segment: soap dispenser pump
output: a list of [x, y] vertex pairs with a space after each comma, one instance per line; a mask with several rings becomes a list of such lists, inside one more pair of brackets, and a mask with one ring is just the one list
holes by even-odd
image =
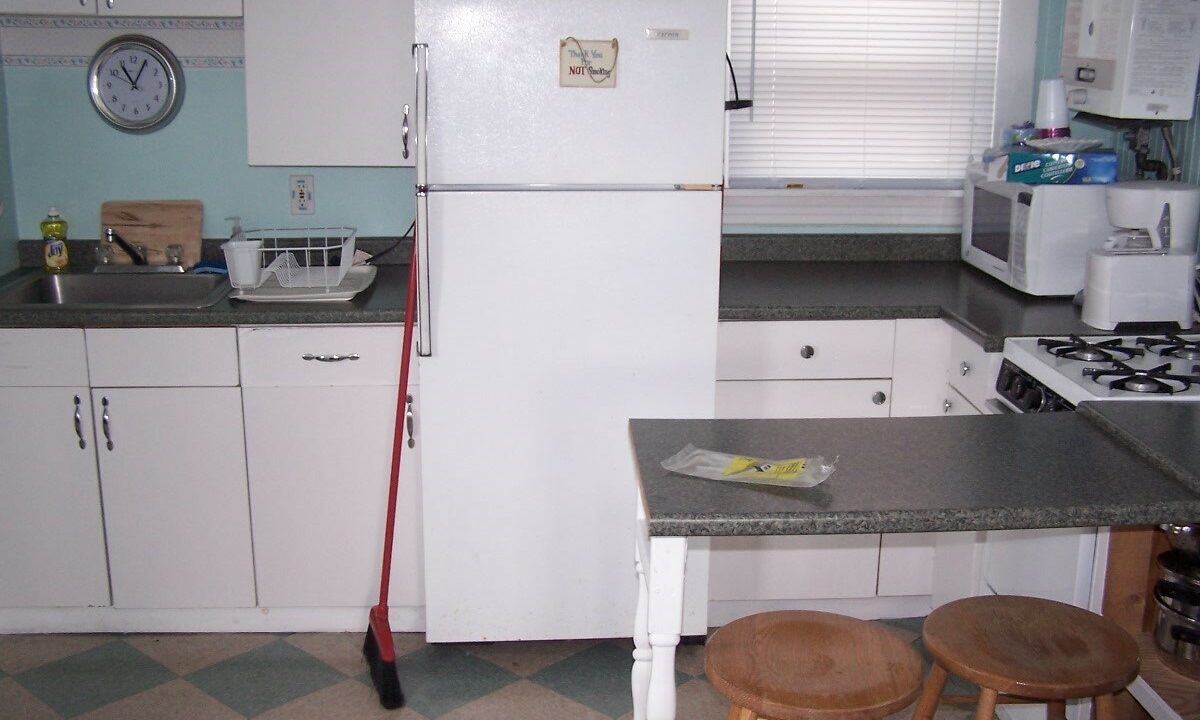
[[230, 238], [231, 241], [242, 241], [246, 239], [245, 234], [241, 225], [241, 220], [240, 216], [225, 217], [226, 221], [232, 222]]

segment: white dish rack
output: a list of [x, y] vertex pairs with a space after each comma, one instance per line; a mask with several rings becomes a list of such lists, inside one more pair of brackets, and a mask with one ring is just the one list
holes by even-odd
[[282, 288], [318, 288], [328, 292], [337, 289], [351, 268], [355, 251], [356, 228], [342, 226], [337, 227], [283, 228], [257, 229], [244, 232], [247, 245], [255, 245], [253, 251], [257, 256], [258, 272], [253, 286], [235, 285], [241, 288], [249, 287], [257, 288], [273, 274]]

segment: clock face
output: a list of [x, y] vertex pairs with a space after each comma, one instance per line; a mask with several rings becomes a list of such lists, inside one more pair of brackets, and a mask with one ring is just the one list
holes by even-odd
[[132, 132], [146, 132], [163, 126], [172, 118], [179, 107], [182, 94], [182, 71], [177, 61], [166, 47], [150, 38], [139, 36], [122, 36], [108, 43], [97, 52], [89, 71], [89, 92], [93, 103], [104, 119], [121, 130]]

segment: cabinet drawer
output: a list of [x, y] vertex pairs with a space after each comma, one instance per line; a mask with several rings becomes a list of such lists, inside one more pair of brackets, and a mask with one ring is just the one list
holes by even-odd
[[140, 328], [136, 329], [87, 329], [85, 333], [91, 385], [95, 387], [137, 387], [238, 386], [236, 334], [234, 328]]
[[977, 408], [985, 408], [987, 399], [996, 396], [994, 387], [1001, 359], [1003, 353], [986, 353], [981, 346], [959, 331], [951, 332], [950, 347], [950, 363], [947, 371], [949, 384]]
[[717, 380], [870, 378], [891, 378], [895, 322], [890, 320], [865, 320], [861, 321], [809, 321], [721, 322], [718, 326]]
[[[277, 327], [243, 328], [238, 330], [243, 386], [257, 386], [341, 386], [396, 385], [398, 381], [403, 337], [402, 325], [362, 327]], [[410, 384], [416, 384], [416, 361], [410, 364]]]
[[0, 386], [88, 386], [87, 358], [84, 341], [84, 332], [80, 329], [2, 329], [0, 333]]
[[866, 380], [746, 381], [721, 381], [716, 383], [716, 413], [719, 418], [814, 418], [885, 417], [889, 416], [891, 383], [888, 379]]

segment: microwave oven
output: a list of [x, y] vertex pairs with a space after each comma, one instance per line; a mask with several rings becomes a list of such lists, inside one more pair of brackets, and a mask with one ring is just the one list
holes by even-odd
[[1072, 296], [1084, 288], [1086, 260], [1089, 249], [1102, 247], [1114, 229], [1107, 220], [1104, 185], [1033, 185], [985, 179], [982, 174], [969, 171], [964, 187], [961, 253], [963, 260], [1020, 291], [1037, 296]]

